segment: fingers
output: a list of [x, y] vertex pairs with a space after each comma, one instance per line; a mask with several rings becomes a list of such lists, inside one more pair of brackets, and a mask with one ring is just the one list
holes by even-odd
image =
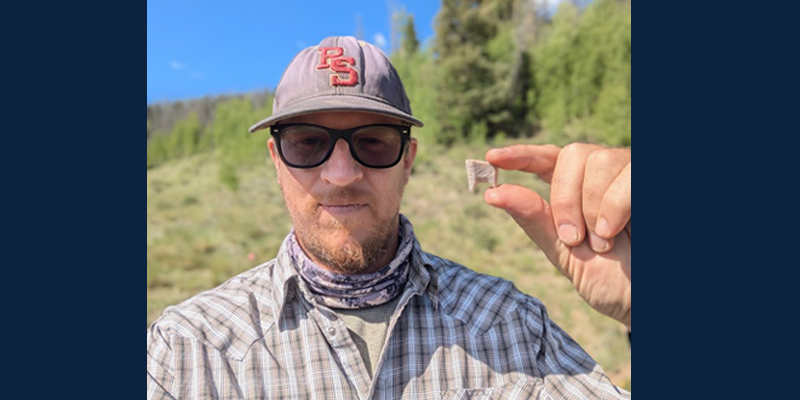
[[[629, 218], [630, 214], [618, 209], [615, 210], [609, 208], [604, 216], [604, 222], [601, 227], [605, 229], [606, 235], [600, 235], [597, 231], [597, 225], [601, 206], [609, 190], [629, 162], [630, 154], [627, 150], [613, 149], [598, 149], [590, 152], [586, 159], [585, 172], [582, 184], [582, 214], [588, 230], [589, 244], [594, 251], [601, 253], [609, 251], [614, 246], [614, 236], [622, 229]], [[616, 191], [607, 197], [611, 206], [617, 204], [624, 208], [624, 198], [629, 192], [629, 184], [626, 191], [624, 183], [629, 181], [620, 178], [621, 186], [614, 187]], [[615, 235], [609, 235], [610, 228], [608, 224], [613, 224]], [[614, 210], [623, 213], [622, 215], [614, 213]]]
[[548, 183], [551, 182], [553, 171], [555, 168], [559, 153], [562, 149], [553, 145], [515, 145], [501, 148], [491, 149], [487, 152], [485, 157], [488, 162], [500, 168], [507, 170], [517, 170], [535, 173], [542, 179]]
[[608, 149], [593, 144], [573, 143], [561, 149], [556, 146], [518, 145], [489, 150], [486, 154], [486, 160], [497, 167], [509, 170], [517, 170], [535, 173], [551, 185], [550, 209], [556, 234], [563, 243], [569, 246], [576, 246], [586, 240], [596, 253], [605, 253], [613, 248], [616, 235], [626, 228], [630, 235], [631, 202], [630, 197], [631, 174], [630, 167], [631, 153], [629, 149]]
[[508, 184], [504, 184], [494, 188], [487, 189], [484, 195], [485, 201], [489, 204], [505, 210], [513, 217], [515, 221], [538, 246], [542, 249], [549, 259], [557, 265], [556, 247], [558, 236], [553, 222], [551, 209], [547, 202], [534, 192], [524, 187]]
[[610, 185], [603, 196], [599, 208], [595, 233], [600, 237], [608, 239], [614, 237], [626, 228], [630, 236], [631, 202], [631, 163], [629, 162]]
[[587, 159], [592, 152], [602, 148], [596, 145], [578, 144], [572, 144], [565, 147], [559, 154], [551, 184], [551, 204], [555, 226], [557, 227], [559, 237], [566, 245], [573, 246], [580, 244], [586, 236], [585, 228], [586, 224], [583, 211], [583, 186]]

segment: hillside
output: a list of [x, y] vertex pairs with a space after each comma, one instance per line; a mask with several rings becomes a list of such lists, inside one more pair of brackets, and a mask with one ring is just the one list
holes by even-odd
[[[218, 178], [219, 156], [216, 152], [206, 152], [166, 163], [147, 170], [147, 326], [160, 315], [166, 306], [177, 303], [201, 291], [213, 288], [234, 275], [272, 259], [291, 226], [275, 177], [275, 171], [263, 145], [262, 163], [244, 165], [236, 172], [239, 180], [238, 191], [229, 190]], [[401, 210], [412, 222], [423, 249], [463, 264], [477, 271], [508, 279], [523, 291], [543, 300], [552, 319], [565, 329], [607, 370], [616, 384], [630, 388], [630, 351], [625, 330], [620, 324], [596, 313], [577, 295], [568, 281], [563, 278], [507, 214], [484, 203], [482, 197], [483, 183], [475, 193], [468, 192], [464, 160], [469, 157], [482, 159], [489, 146], [484, 144], [459, 144], [446, 149], [422, 143], [413, 175], [407, 188]], [[529, 186], [547, 197], [549, 188], [534, 176], [525, 173], [500, 171], [499, 182]]]

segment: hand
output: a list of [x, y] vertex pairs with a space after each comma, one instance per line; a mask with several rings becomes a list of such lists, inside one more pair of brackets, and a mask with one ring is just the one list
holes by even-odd
[[551, 204], [529, 189], [516, 185], [504, 184], [486, 191], [485, 202], [507, 211], [529, 236], [544, 252], [548, 258], [573, 284], [580, 295], [596, 310], [631, 327], [631, 151], [627, 149], [609, 149], [589, 144], [570, 144], [563, 149], [550, 145], [541, 146], [521, 145], [489, 150], [485, 160], [502, 169], [523, 171], [535, 173], [546, 182], [551, 184]]

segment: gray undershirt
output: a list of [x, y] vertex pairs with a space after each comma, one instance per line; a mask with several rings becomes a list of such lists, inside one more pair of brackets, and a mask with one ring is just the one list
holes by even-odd
[[334, 310], [343, 321], [347, 327], [351, 337], [360, 353], [370, 377], [373, 377], [373, 368], [379, 361], [387, 333], [389, 322], [401, 296], [397, 296], [396, 298], [384, 304], [376, 306], [360, 309], [336, 309]]

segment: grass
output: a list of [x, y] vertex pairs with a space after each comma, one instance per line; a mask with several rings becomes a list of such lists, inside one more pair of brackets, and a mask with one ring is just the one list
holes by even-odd
[[[215, 287], [231, 277], [273, 258], [291, 226], [276, 179], [274, 168], [266, 153], [262, 164], [242, 167], [238, 174], [241, 184], [237, 193], [226, 189], [218, 179], [218, 167], [213, 153], [205, 153], [147, 170], [147, 326], [159, 316], [165, 307], [178, 303], [202, 291]], [[409, 218], [424, 250], [460, 263], [474, 270], [510, 280], [521, 290], [538, 298], [546, 305], [551, 318], [571, 335], [610, 375], [615, 384], [629, 388], [631, 354], [624, 328], [618, 323], [593, 311], [505, 212], [487, 205], [483, 200], [484, 183], [473, 194], [468, 191], [464, 159], [469, 158], [483, 159], [488, 145], [459, 145], [446, 150], [421, 144], [420, 153], [402, 203], [401, 212]], [[499, 182], [517, 184], [532, 188], [545, 197], [549, 197], [548, 185], [528, 173], [500, 171]]]

